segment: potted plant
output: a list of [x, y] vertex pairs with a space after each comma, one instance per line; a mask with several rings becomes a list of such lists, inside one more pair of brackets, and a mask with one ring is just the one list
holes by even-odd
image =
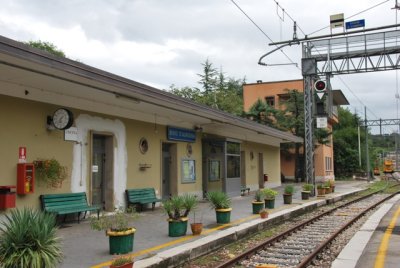
[[328, 181], [330, 186], [331, 192], [332, 194], [335, 190], [335, 183], [334, 179], [329, 179]]
[[295, 190], [293, 185], [286, 185], [284, 189], [283, 197], [284, 201], [284, 204], [291, 204], [292, 202], [292, 196]]
[[134, 261], [133, 257], [125, 256], [119, 256], [114, 259], [113, 259], [111, 263], [110, 268], [132, 268], [133, 266]]
[[196, 222], [196, 214], [194, 210], [193, 213], [193, 224], [192, 222], [190, 226], [191, 226], [192, 234], [195, 235], [200, 235], [202, 231], [203, 226], [202, 219], [202, 215], [201, 213], [201, 218], [199, 222]]
[[254, 200], [252, 202], [252, 208], [253, 214], [258, 214], [260, 210], [264, 208], [265, 203], [263, 199], [264, 196], [262, 191], [261, 190], [257, 190], [255, 193]]
[[50, 213], [45, 213], [41, 211], [28, 208], [22, 209], [12, 209], [9, 214], [5, 214], [4, 218], [0, 224], [1, 237], [0, 242], [0, 253], [1, 267], [57, 267], [62, 260], [63, 256], [60, 238], [57, 235], [57, 230], [56, 219], [54, 215]]
[[259, 213], [260, 217], [264, 219], [267, 218], [268, 218], [268, 213], [267, 209], [264, 208], [260, 210]]
[[62, 186], [62, 182], [65, 180], [67, 173], [67, 168], [59, 163], [56, 159], [52, 158], [53, 159], [39, 159], [33, 162], [35, 169], [35, 174], [39, 182], [43, 182], [49, 187], [59, 188]]
[[302, 193], [301, 191], [302, 199], [303, 200], [308, 200], [310, 196], [310, 195], [314, 188], [313, 184], [304, 184], [302, 187]]
[[188, 216], [190, 211], [196, 208], [198, 202], [195, 195], [190, 194], [186, 194], [181, 196], [174, 196], [170, 199], [163, 202], [163, 206], [164, 210], [168, 216], [168, 231], [169, 229], [168, 235], [171, 237], [177, 237], [186, 235], [187, 230]]
[[104, 231], [109, 238], [109, 252], [111, 255], [118, 254], [125, 254], [130, 252], [133, 250], [134, 236], [136, 229], [130, 226], [130, 221], [137, 217], [137, 213], [131, 208], [128, 208], [126, 212], [121, 208], [117, 208], [111, 215], [107, 215], [103, 213], [99, 218], [91, 217], [90, 221], [90, 225], [93, 230]]
[[277, 197], [278, 192], [274, 190], [269, 188], [266, 188], [262, 190], [264, 196], [265, 202], [265, 207], [271, 209], [275, 208], [274, 207], [275, 201], [276, 195]]
[[320, 183], [320, 184], [317, 185], [317, 192], [318, 196], [324, 196], [325, 194], [325, 189], [324, 185]]
[[226, 193], [219, 191], [212, 191], [207, 193], [207, 198], [210, 202], [211, 207], [216, 210], [216, 217], [217, 223], [225, 224], [230, 222], [230, 217], [232, 209], [230, 206], [231, 206], [231, 200]]
[[327, 181], [323, 184], [323, 186], [325, 189], [325, 194], [330, 194], [331, 193], [331, 189], [329, 180]]

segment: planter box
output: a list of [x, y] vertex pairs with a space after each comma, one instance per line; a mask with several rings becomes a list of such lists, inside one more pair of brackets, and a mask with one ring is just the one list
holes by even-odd
[[232, 208], [227, 208], [229, 209], [216, 209], [216, 217], [217, 223], [222, 224], [229, 223], [230, 221], [231, 212]]
[[275, 201], [275, 199], [265, 199], [265, 207], [270, 209], [274, 209]]
[[126, 254], [133, 251], [134, 235], [136, 229], [132, 228], [131, 230], [120, 232], [107, 231], [107, 235], [109, 236], [109, 251], [111, 255], [115, 255]]
[[176, 237], [185, 236], [187, 231], [188, 218], [182, 218], [179, 220], [168, 220], [168, 235], [171, 237]]
[[262, 201], [258, 202], [260, 201], [253, 201], [252, 204], [252, 208], [253, 214], [259, 214], [259, 211], [264, 208], [265, 202]]

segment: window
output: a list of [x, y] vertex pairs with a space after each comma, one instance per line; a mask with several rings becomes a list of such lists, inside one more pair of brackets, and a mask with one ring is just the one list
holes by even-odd
[[227, 148], [226, 160], [227, 166], [227, 178], [236, 178], [240, 177], [240, 143], [230, 142], [226, 142]]
[[272, 107], [275, 107], [275, 97], [273, 96], [267, 96], [269, 97], [265, 97], [265, 100], [268, 105]]
[[325, 170], [328, 171], [332, 171], [332, 158], [330, 157], [325, 157]]

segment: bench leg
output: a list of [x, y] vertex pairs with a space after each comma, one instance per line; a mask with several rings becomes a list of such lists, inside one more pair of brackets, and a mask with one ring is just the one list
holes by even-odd
[[80, 216], [81, 212], [78, 212], [78, 225], [80, 222]]
[[64, 217], [63, 221], [65, 224], [66, 220], [67, 214], [65, 214]]
[[154, 211], [155, 206], [155, 202], [153, 202], [152, 205], [152, 211]]
[[97, 217], [99, 220], [99, 216], [100, 210], [97, 210]]

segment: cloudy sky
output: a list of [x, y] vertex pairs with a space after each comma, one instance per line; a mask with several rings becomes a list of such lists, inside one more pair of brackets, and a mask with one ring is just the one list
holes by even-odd
[[[173, 84], [179, 87], [188, 86], [199, 86], [197, 73], [201, 73], [202, 64], [207, 58], [216, 67], [222, 69], [226, 76], [237, 78], [246, 77], [247, 82], [301, 79], [301, 70], [293, 65], [285, 65], [266, 67], [256, 64], [261, 55], [273, 49], [269, 44], [271, 38], [274, 42], [291, 39], [293, 35], [293, 18], [299, 26], [298, 37], [303, 39], [304, 33], [310, 36], [329, 34], [329, 16], [333, 14], [344, 13], [345, 18], [351, 17], [346, 21], [366, 19], [366, 28], [378, 27], [396, 23], [395, 0], [337, 0], [333, 1], [313, 0], [157, 0], [1, 0], [2, 6], [0, 10], [0, 35], [20, 41], [38, 40], [49, 41], [65, 52], [68, 57], [107, 71], [162, 89], [166, 89]], [[398, 118], [398, 101], [395, 97], [398, 87], [396, 70], [376, 73], [344, 75], [333, 78], [332, 83], [334, 89], [342, 89], [351, 104], [350, 109], [363, 114], [363, 105], [367, 106], [369, 119], [387, 119]], [[292, 46], [283, 50], [292, 61], [300, 64], [301, 54], [301, 46]], [[267, 62], [282, 64], [290, 62], [279, 50], [267, 58]], [[257, 29], [235, 4], [235, 3], [261, 28]], [[387, 133], [393, 132], [397, 127], [385, 127]], [[334, 29], [335, 34], [341, 29]]]

